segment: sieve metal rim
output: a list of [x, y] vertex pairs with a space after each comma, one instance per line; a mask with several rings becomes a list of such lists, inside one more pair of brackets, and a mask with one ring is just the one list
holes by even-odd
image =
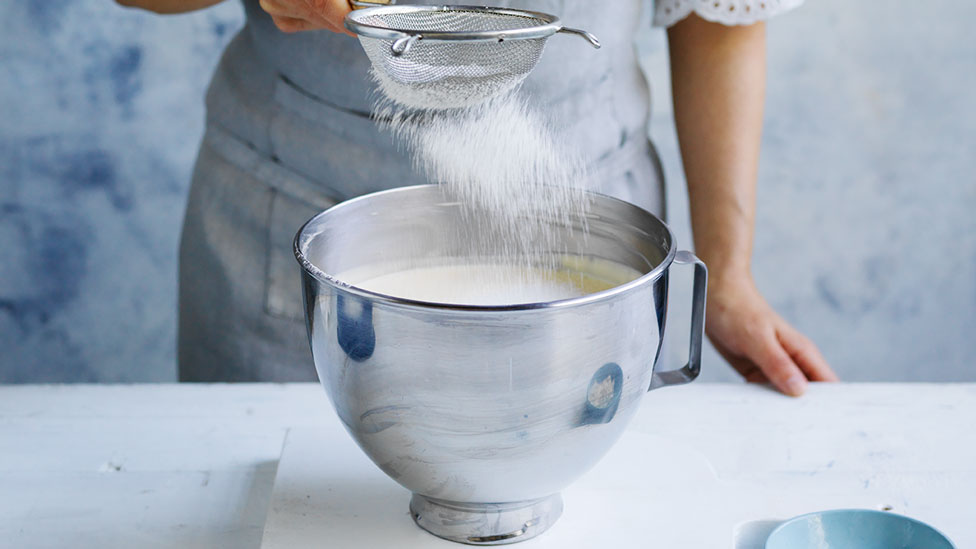
[[[445, 5], [433, 6], [411, 5], [371, 7], [352, 11], [345, 16], [344, 25], [350, 32], [369, 38], [388, 40], [398, 40], [406, 38], [415, 38], [427, 41], [464, 41], [483, 42], [547, 38], [564, 29], [557, 16], [540, 12], [509, 8], [463, 5]], [[395, 29], [363, 22], [370, 16], [411, 13], [434, 13], [452, 11], [469, 11], [500, 15], [524, 17], [541, 20], [543, 23], [533, 26], [502, 31], [431, 31], [416, 29]]]

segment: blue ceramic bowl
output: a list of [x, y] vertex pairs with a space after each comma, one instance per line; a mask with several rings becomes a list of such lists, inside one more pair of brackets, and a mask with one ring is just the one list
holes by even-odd
[[933, 528], [919, 521], [903, 516], [886, 512], [871, 510], [852, 509], [817, 512], [799, 516], [785, 522], [772, 531], [765, 544], [765, 549], [955, 549], [954, 545], [942, 534]]

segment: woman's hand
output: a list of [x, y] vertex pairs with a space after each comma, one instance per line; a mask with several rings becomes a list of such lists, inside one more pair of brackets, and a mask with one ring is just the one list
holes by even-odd
[[837, 377], [814, 344], [777, 314], [761, 295], [750, 277], [746, 275], [710, 284], [706, 317], [706, 332], [718, 351], [748, 382], [771, 382], [779, 391], [792, 396], [800, 396], [806, 389], [807, 381], [838, 381]]
[[260, 5], [272, 18], [274, 23], [281, 31], [289, 33], [311, 30], [329, 30], [335, 32], [350, 34], [344, 29], [343, 22], [345, 16], [352, 10], [347, 0], [260, 0]]

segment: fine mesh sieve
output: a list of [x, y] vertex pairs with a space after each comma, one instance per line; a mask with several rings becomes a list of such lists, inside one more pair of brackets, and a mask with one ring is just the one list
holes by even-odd
[[577, 34], [599, 49], [599, 41], [587, 31], [563, 27], [556, 16], [518, 9], [465, 6], [384, 6], [354, 10], [346, 16], [345, 27], [358, 36], [372, 64], [373, 72], [385, 96], [409, 108], [440, 109], [464, 107], [479, 103], [513, 88], [523, 81], [539, 60], [547, 38], [558, 32]]

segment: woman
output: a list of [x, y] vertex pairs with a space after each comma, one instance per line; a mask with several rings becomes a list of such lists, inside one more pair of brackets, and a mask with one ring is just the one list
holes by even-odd
[[[369, 64], [356, 39], [345, 34], [341, 21], [350, 8], [345, 0], [244, 0], [248, 23], [227, 48], [209, 89], [207, 130], [195, 170], [181, 242], [179, 354], [181, 381], [312, 380], [315, 376], [303, 326], [297, 267], [291, 255], [291, 239], [302, 222], [318, 211], [341, 200], [380, 189], [423, 182], [389, 135], [378, 130], [370, 119]], [[815, 345], [775, 313], [756, 289], [750, 272], [757, 170], [765, 81], [765, 18], [796, 5], [802, 0], [658, 0], [654, 22], [668, 26], [675, 118], [689, 190], [696, 253], [710, 266], [706, 331], [720, 353], [749, 381], [769, 381], [783, 393], [799, 396], [810, 380], [837, 380]], [[646, 136], [650, 96], [632, 44], [640, 20], [641, 0], [622, 0], [605, 10], [598, 3], [564, 0], [511, 0], [494, 4], [559, 14], [569, 25], [583, 27], [600, 37], [604, 49], [592, 52], [583, 41], [555, 36], [522, 90], [564, 126], [560, 134], [583, 150], [602, 190], [662, 215], [663, 179], [654, 149]], [[124, 4], [170, 13], [205, 8], [221, 0], [119, 0]]]

